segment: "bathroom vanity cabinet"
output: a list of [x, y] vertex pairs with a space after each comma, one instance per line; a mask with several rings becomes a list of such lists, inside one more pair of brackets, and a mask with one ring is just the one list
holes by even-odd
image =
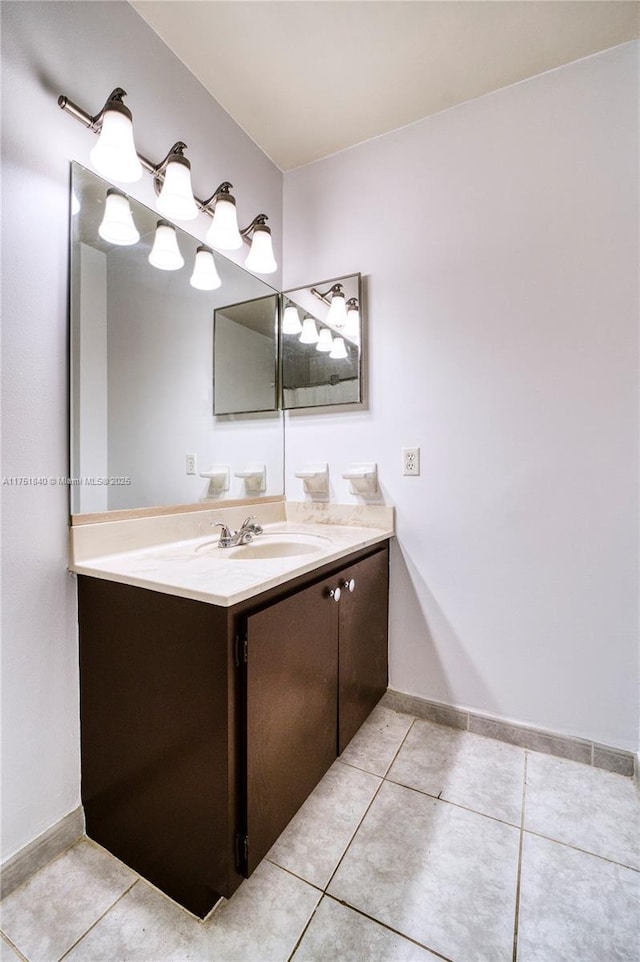
[[82, 793], [88, 835], [192, 912], [203, 918], [220, 896], [229, 897], [257, 865], [335, 759], [342, 752], [387, 687], [388, 541], [364, 549], [228, 608], [84, 575], [78, 577], [81, 689]]

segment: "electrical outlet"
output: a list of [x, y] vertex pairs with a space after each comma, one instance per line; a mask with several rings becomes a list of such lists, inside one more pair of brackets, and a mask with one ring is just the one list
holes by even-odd
[[196, 475], [196, 454], [186, 454], [186, 475]]
[[403, 476], [420, 476], [420, 447], [412, 447], [410, 448], [404, 448], [402, 452]]

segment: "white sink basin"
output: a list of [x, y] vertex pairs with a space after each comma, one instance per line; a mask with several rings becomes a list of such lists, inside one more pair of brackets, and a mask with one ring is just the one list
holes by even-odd
[[249, 544], [229, 549], [228, 556], [236, 560], [269, 559], [314, 554], [321, 552], [324, 546], [321, 542], [309, 539], [293, 539], [289, 537], [279, 539], [273, 538], [263, 541], [258, 538]]
[[208, 542], [196, 548], [196, 552], [215, 550], [217, 556], [222, 560], [265, 560], [316, 554], [327, 548], [330, 543], [330, 539], [323, 535], [308, 533], [266, 533], [256, 536], [254, 540], [248, 544], [222, 549], [218, 548], [218, 539]]

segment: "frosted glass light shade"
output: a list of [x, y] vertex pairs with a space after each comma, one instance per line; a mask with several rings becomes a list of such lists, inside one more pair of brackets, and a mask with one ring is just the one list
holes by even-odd
[[254, 273], [265, 274], [274, 273], [277, 269], [277, 265], [273, 252], [270, 229], [265, 225], [257, 225], [254, 229], [253, 237], [250, 250], [245, 262], [247, 268]]
[[336, 328], [341, 328], [345, 326], [347, 320], [346, 303], [344, 293], [340, 292], [335, 292], [332, 296], [332, 298], [326, 320], [328, 324]]
[[184, 160], [169, 162], [164, 173], [164, 181], [159, 195], [156, 201], [156, 207], [164, 216], [176, 220], [192, 220], [197, 217], [198, 209], [194, 199], [192, 190], [190, 165]]
[[190, 279], [191, 286], [199, 290], [208, 291], [214, 290], [220, 287], [222, 283], [217, 271], [213, 254], [210, 250], [203, 246], [199, 246], [196, 252], [193, 272]]
[[328, 352], [332, 351], [333, 345], [333, 340], [331, 332], [328, 328], [323, 328], [320, 332], [317, 344], [316, 345], [316, 349], [321, 352]]
[[348, 357], [348, 355], [343, 337], [336, 337], [333, 342], [332, 348], [329, 356], [333, 359], [343, 359]]
[[308, 316], [304, 318], [302, 326], [302, 331], [299, 339], [301, 343], [309, 344], [313, 344], [317, 343], [319, 337], [315, 321], [312, 317]]
[[302, 330], [302, 324], [300, 320], [297, 308], [293, 304], [289, 304], [284, 311], [282, 327], [282, 332], [285, 334], [299, 334]]
[[184, 261], [179, 249], [175, 228], [170, 224], [160, 220], [157, 225], [153, 246], [148, 259], [151, 265], [162, 270], [177, 270], [183, 267]]
[[221, 250], [236, 250], [242, 247], [242, 238], [238, 227], [235, 201], [221, 196], [215, 203], [213, 218], [206, 235], [206, 240], [211, 246]]
[[347, 318], [344, 330], [344, 334], [348, 337], [358, 337], [360, 333], [360, 316], [358, 307], [352, 306], [347, 309]]
[[97, 142], [90, 153], [90, 161], [95, 170], [108, 179], [126, 183], [138, 181], [142, 175], [142, 167], [136, 153], [133, 136], [133, 123], [128, 115], [118, 110], [108, 110], [103, 114], [101, 130]]
[[136, 244], [141, 238], [133, 220], [128, 198], [118, 190], [109, 189], [106, 196], [104, 214], [98, 229], [99, 236], [106, 241], [114, 245], [125, 246]]

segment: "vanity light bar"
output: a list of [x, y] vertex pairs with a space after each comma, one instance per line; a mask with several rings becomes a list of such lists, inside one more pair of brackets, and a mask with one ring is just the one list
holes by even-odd
[[[59, 107], [102, 138], [105, 134], [111, 139], [104, 149], [98, 150], [100, 142], [92, 152], [92, 163], [106, 178], [126, 183], [138, 180], [141, 174], [138, 164], [153, 176], [155, 191], [162, 203], [162, 213], [177, 220], [193, 219], [200, 210], [216, 220], [216, 204], [219, 199], [235, 205], [235, 200], [229, 192], [232, 185], [226, 181], [205, 201], [192, 194], [190, 182], [190, 163], [183, 153], [187, 145], [180, 141], [175, 143], [161, 162], [156, 164], [136, 150], [133, 144], [131, 111], [123, 102], [126, 92], [117, 86], [111, 93], [100, 111], [92, 116], [64, 95], [58, 97]], [[271, 246], [271, 230], [266, 224], [267, 214], [258, 214], [246, 228], [236, 230], [239, 237], [251, 247], [249, 267], [259, 273], [271, 273], [278, 269]], [[166, 196], [165, 183], [168, 179], [168, 186], [178, 185], [179, 196], [173, 191], [173, 201], [177, 205], [171, 208], [171, 197]], [[118, 160], [109, 168], [109, 161], [117, 156]], [[235, 249], [238, 245], [220, 248]], [[254, 238], [258, 243], [254, 251]], [[211, 244], [211, 232], [207, 236]]]

